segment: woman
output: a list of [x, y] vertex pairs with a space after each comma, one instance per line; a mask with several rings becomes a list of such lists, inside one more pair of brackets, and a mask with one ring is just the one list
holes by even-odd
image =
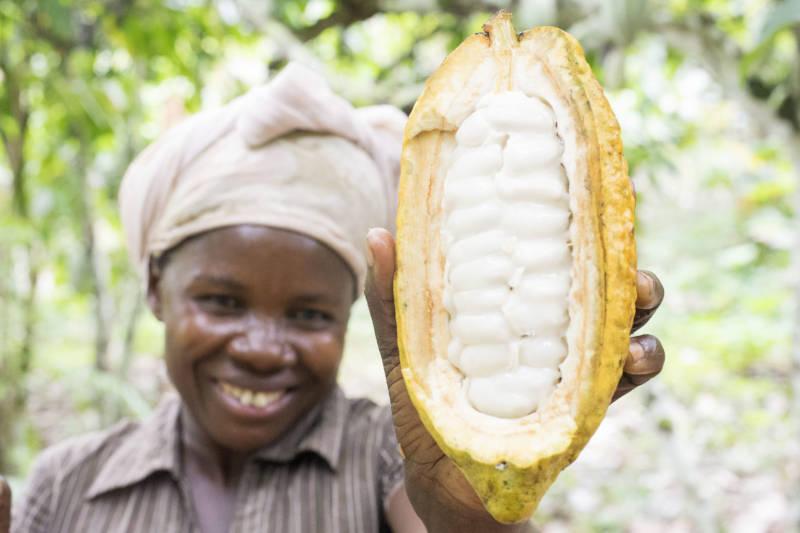
[[[455, 466], [441, 454], [408, 401], [398, 367], [391, 285], [394, 269], [394, 245], [388, 230], [370, 228], [391, 226], [403, 114], [385, 107], [356, 110], [331, 93], [320, 77], [291, 64], [274, 81], [217, 111], [201, 113], [172, 130], [138, 157], [124, 178], [119, 197], [128, 246], [146, 281], [148, 306], [165, 327], [165, 363], [179, 397], [165, 399], [150, 419], [140, 424], [124, 423], [106, 431], [62, 443], [42, 453], [13, 519], [14, 532], [119, 531], [201, 531], [350, 532], [385, 531], [526, 531], [526, 525], [504, 526], [491, 520]], [[386, 372], [394, 414], [365, 400], [347, 400], [335, 384], [351, 306], [365, 287]], [[660, 370], [664, 355], [654, 338], [633, 339], [627, 370], [617, 394], [623, 394]], [[653, 275], [640, 274], [640, 306], [653, 310], [660, 301], [660, 285]]]

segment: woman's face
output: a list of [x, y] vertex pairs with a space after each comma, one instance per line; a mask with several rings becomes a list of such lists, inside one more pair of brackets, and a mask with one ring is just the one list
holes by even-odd
[[297, 233], [260, 226], [235, 226], [206, 233], [191, 239], [170, 252], [164, 266], [151, 268], [149, 304], [166, 329], [166, 362], [169, 376], [197, 424], [218, 445], [234, 451], [249, 452], [275, 440], [327, 395], [335, 385], [354, 289], [354, 277], [345, 262], [333, 251], [312, 238]]

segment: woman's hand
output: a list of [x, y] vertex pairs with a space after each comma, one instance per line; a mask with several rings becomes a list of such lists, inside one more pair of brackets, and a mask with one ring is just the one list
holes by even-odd
[[[513, 531], [528, 531], [528, 524], [502, 525], [492, 520], [472, 488], [455, 464], [444, 454], [424, 427], [408, 396], [402, 376], [397, 345], [393, 284], [395, 265], [395, 252], [394, 241], [388, 230], [372, 229], [367, 237], [370, 259], [370, 264], [365, 291], [386, 376], [397, 436], [405, 459], [406, 479], [406, 490], [414, 508], [431, 533], [446, 531], [470, 532]], [[614, 395], [615, 400], [659, 373], [664, 361], [664, 352], [658, 339], [648, 334], [631, 338], [630, 350], [622, 378]], [[663, 299], [663, 288], [654, 274], [639, 272], [637, 279], [638, 299], [633, 331], [645, 325]]]
[[[665, 354], [660, 341], [652, 335], [640, 335], [631, 338], [628, 358], [625, 363], [622, 376], [613, 397], [612, 402], [649, 380], [660, 372], [664, 364]], [[645, 271], [637, 271], [637, 292], [636, 309], [631, 333], [635, 332], [648, 322], [662, 302], [664, 295], [663, 285], [653, 273]]]
[[11, 490], [4, 478], [0, 477], [0, 533], [9, 533], [10, 529], [11, 497]]

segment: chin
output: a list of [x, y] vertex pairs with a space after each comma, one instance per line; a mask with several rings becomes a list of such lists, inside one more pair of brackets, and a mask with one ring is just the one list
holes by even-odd
[[287, 428], [276, 428], [269, 431], [254, 431], [251, 429], [233, 428], [229, 431], [221, 431], [211, 432], [212, 437], [217, 444], [223, 448], [239, 453], [251, 453], [278, 440], [289, 429]]

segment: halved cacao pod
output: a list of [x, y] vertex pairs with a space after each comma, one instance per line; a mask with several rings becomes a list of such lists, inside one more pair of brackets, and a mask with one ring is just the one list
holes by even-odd
[[427, 83], [412, 112], [405, 131], [399, 198], [395, 292], [401, 365], [408, 392], [425, 425], [445, 453], [455, 461], [495, 519], [508, 524], [528, 518], [561, 470], [574, 460], [604, 417], [628, 352], [629, 333], [635, 309], [634, 197], [623, 155], [618, 123], [578, 44], [570, 35], [554, 27], [539, 27], [517, 35], [507, 12], [500, 13], [449, 55]]

